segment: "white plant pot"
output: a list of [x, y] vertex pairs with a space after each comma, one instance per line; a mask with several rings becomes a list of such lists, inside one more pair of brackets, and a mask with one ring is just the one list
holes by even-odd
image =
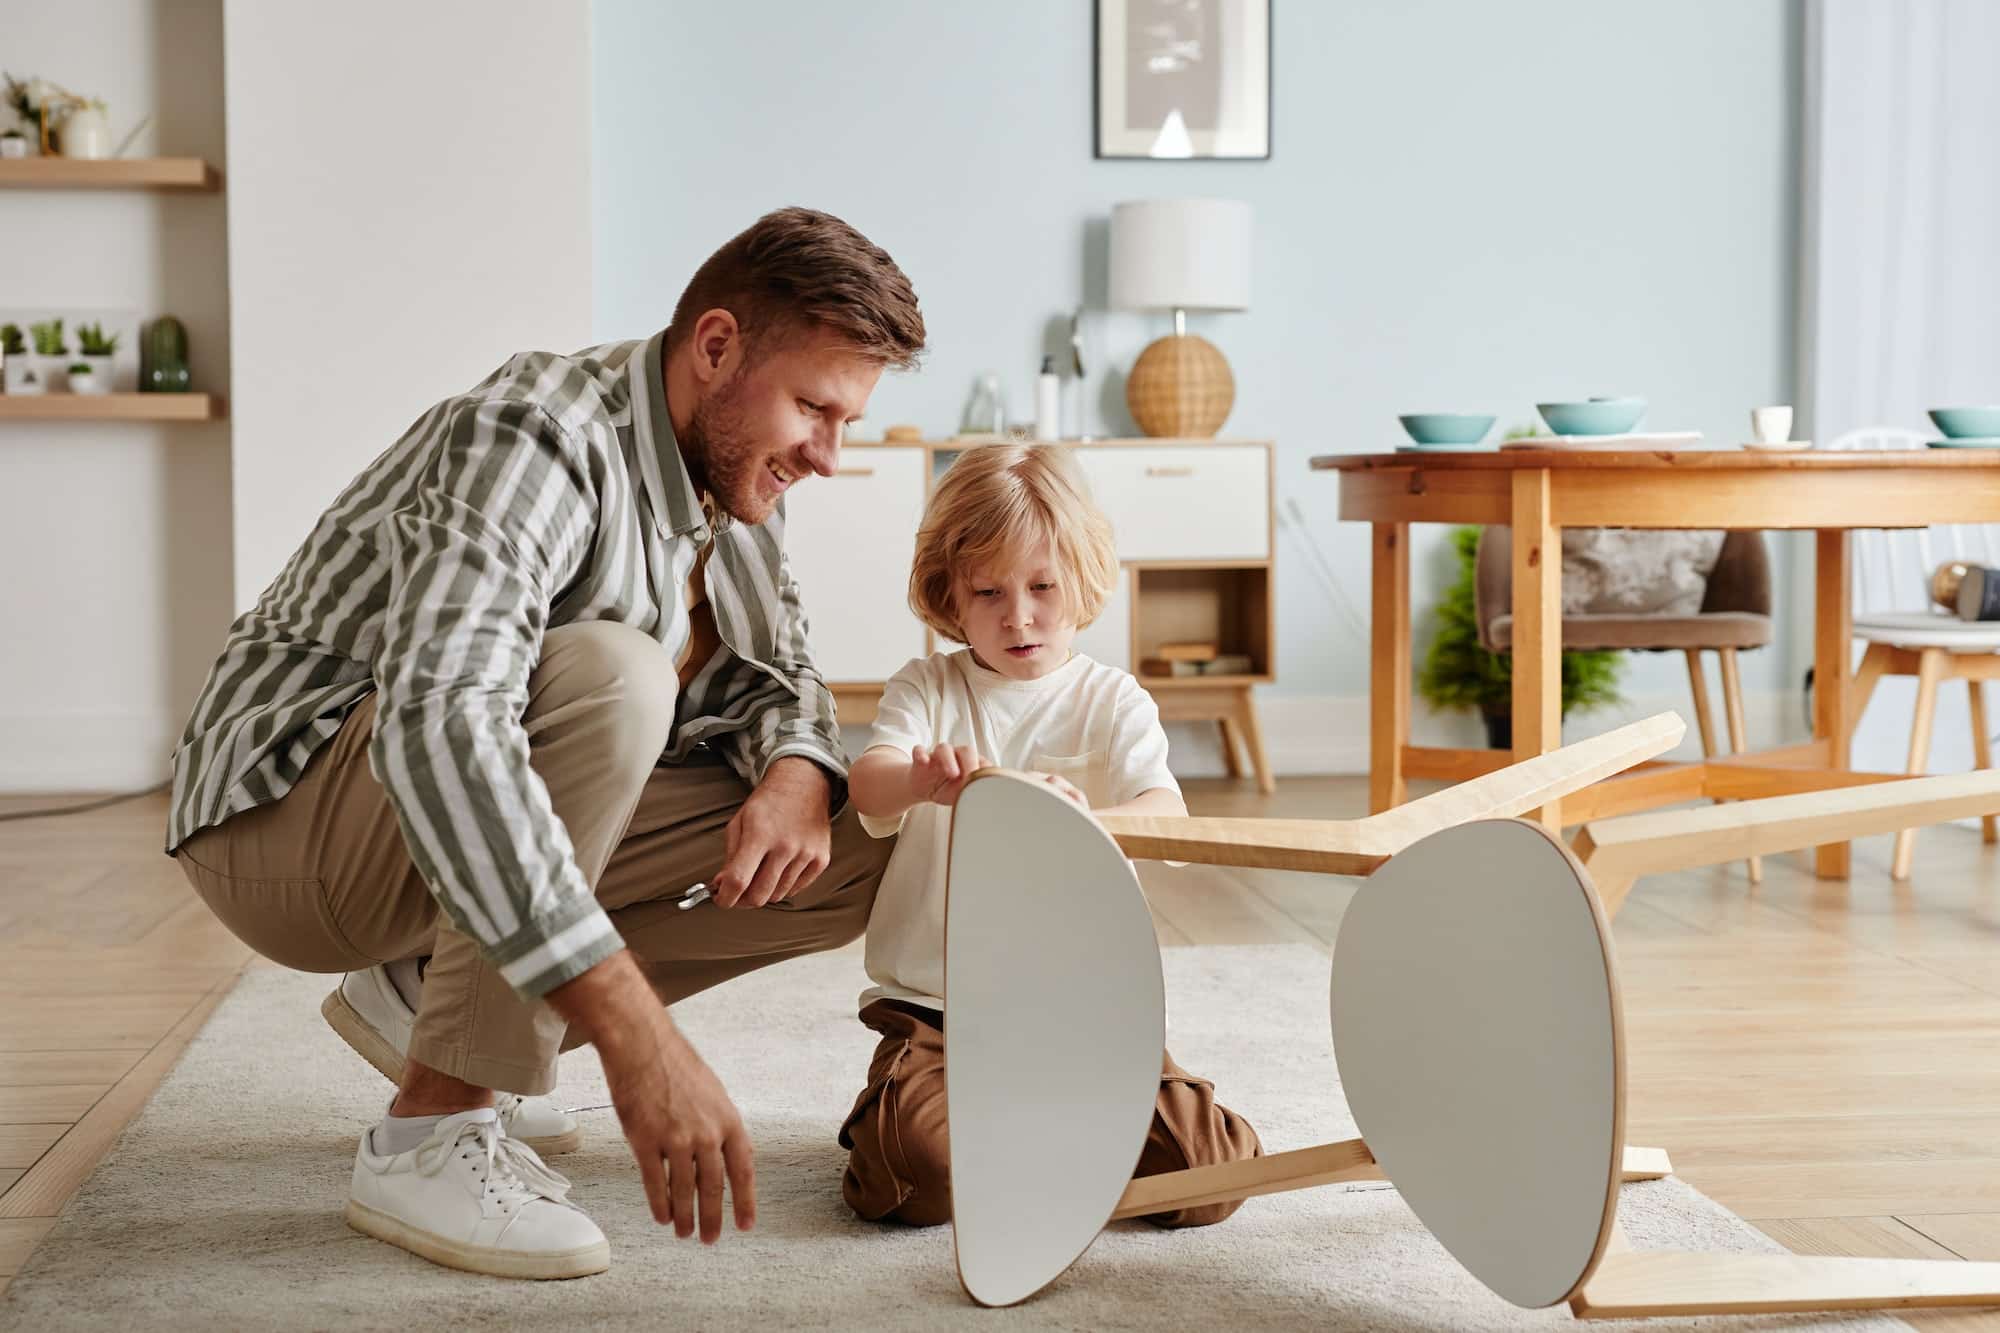
[[93, 373], [89, 377], [95, 384], [95, 389], [80, 389], [79, 392], [109, 393], [115, 389], [114, 358], [113, 354], [78, 354], [69, 358], [69, 364], [80, 362], [91, 365]]
[[0, 159], [22, 159], [29, 156], [29, 141], [24, 135], [0, 136]]
[[46, 378], [38, 358], [33, 353], [23, 352], [6, 357], [4, 368], [4, 392], [11, 396], [29, 396], [43, 394], [46, 390]]
[[[67, 385], [70, 392], [79, 395], [92, 396], [103, 395], [109, 391], [108, 374], [100, 374], [94, 371], [84, 372], [73, 370], [66, 370]], [[71, 361], [72, 366], [78, 362]]]

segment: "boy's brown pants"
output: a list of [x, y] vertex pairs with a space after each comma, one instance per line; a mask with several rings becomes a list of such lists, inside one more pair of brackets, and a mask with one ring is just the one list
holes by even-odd
[[[864, 1088], [840, 1131], [839, 1142], [851, 1152], [843, 1183], [843, 1197], [860, 1217], [923, 1226], [941, 1224], [951, 1218], [942, 1013], [895, 1000], [876, 1000], [861, 1011], [861, 1020], [881, 1035]], [[1190, 1074], [1166, 1055], [1153, 1120], [1134, 1177], [1261, 1156], [1259, 1136], [1244, 1118], [1215, 1102], [1213, 1083]], [[1242, 1205], [1239, 1199], [1146, 1216], [1145, 1220], [1164, 1227], [1200, 1226], [1222, 1221]]]

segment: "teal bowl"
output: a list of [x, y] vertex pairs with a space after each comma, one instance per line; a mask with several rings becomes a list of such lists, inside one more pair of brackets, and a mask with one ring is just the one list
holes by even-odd
[[1495, 415], [1433, 412], [1400, 415], [1398, 419], [1415, 443], [1429, 445], [1467, 445], [1479, 443], [1491, 429], [1496, 419]]
[[2000, 406], [1938, 408], [1929, 410], [1928, 415], [1943, 435], [1949, 438], [1983, 438], [2000, 437]]
[[1647, 403], [1643, 398], [1622, 397], [1618, 398], [1595, 398], [1582, 402], [1538, 403], [1537, 410], [1550, 429], [1558, 435], [1573, 436], [1596, 436], [1620, 434], [1631, 430], [1645, 414]]

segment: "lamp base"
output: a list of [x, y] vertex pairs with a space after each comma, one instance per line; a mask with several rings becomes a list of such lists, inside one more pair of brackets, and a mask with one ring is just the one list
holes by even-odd
[[1233, 375], [1225, 358], [1213, 344], [1196, 335], [1177, 334], [1160, 338], [1146, 348], [1135, 363], [1126, 382], [1127, 405], [1136, 424], [1149, 437], [1214, 437], [1233, 407], [1235, 388]]

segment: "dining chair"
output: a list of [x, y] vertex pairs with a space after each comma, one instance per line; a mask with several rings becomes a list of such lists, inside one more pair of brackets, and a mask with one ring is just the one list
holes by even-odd
[[[1070, 1268], [1113, 1220], [1324, 1185], [1387, 1181], [1440, 1246], [1499, 1298], [1530, 1309], [1565, 1303], [1578, 1319], [2000, 1304], [2000, 1263], [1637, 1249], [1617, 1223], [1623, 1184], [1673, 1174], [1666, 1151], [1625, 1142], [1627, 1051], [1611, 917], [1638, 877], [1818, 845], [1834, 834], [1869, 834], [2000, 810], [2000, 772], [1913, 779], [1588, 822], [1574, 851], [1541, 826], [1515, 817], [1666, 751], [1685, 733], [1680, 719], [1667, 713], [1508, 767], [1358, 821], [1091, 815], [1033, 776], [989, 768], [971, 777], [953, 809], [946, 882], [946, 1081], [954, 1255], [960, 1286], [981, 1306], [1025, 1302]], [[1130, 857], [1362, 877], [1339, 920], [1326, 990], [1298, 997], [1301, 1015], [1327, 1003], [1337, 1079], [1321, 1083], [1332, 1114], [1343, 1098], [1359, 1135], [1223, 1163], [1133, 1178], [1154, 1111], [1167, 1014], [1160, 943]], [[1276, 1282], [1323, 1260], [1324, 1236], [1271, 1215], [1248, 1234]], [[1033, 959], [1034, 985], [1022, 985], [1023, 959]], [[1174, 1255], [1147, 1257], [1164, 1276]]]
[[[1913, 775], [1927, 771], [1938, 686], [1945, 679], [1966, 680], [1975, 766], [1985, 769], [1993, 764], [1982, 682], [2000, 675], [2000, 622], [1965, 622], [1931, 603], [1930, 579], [1937, 565], [1953, 559], [2000, 567], [2000, 524], [1978, 525], [1940, 525], [1917, 529], [1856, 531], [1853, 541], [1853, 634], [1866, 648], [1852, 683], [1849, 741], [1881, 678], [1891, 675], [1916, 677], [1918, 687], [1905, 771]], [[1846, 432], [1821, 447], [1831, 450], [1895, 451], [1925, 448], [1928, 435], [1900, 427], [1872, 427]], [[1898, 834], [1892, 858], [1892, 879], [1908, 879], [1913, 863], [1915, 829]], [[1996, 842], [1996, 819], [1982, 818], [1982, 837], [1988, 843]]]
[[[1565, 614], [1560, 637], [1564, 650], [1680, 651], [1685, 654], [1703, 758], [1716, 758], [1717, 746], [1703, 655], [1712, 650], [1719, 660], [1730, 752], [1741, 754], [1748, 749], [1738, 652], [1767, 646], [1773, 641], [1772, 590], [1769, 557], [1760, 531], [1729, 531], [1709, 577], [1701, 610], [1693, 615], [1629, 614]], [[1502, 656], [1512, 651], [1511, 530], [1497, 526], [1483, 528], [1475, 560], [1475, 616], [1483, 647]], [[1747, 866], [1751, 883], [1762, 882], [1761, 860], [1752, 857]]]

